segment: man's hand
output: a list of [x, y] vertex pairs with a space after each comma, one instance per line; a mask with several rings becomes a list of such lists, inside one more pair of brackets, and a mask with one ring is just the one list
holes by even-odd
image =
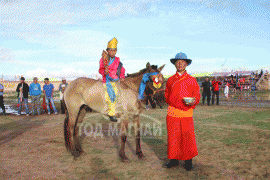
[[22, 91], [22, 88], [19, 88], [20, 91]]

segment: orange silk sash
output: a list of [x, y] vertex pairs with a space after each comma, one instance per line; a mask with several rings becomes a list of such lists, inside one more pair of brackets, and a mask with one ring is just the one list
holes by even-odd
[[167, 115], [173, 117], [177, 117], [181, 118], [184, 117], [193, 117], [193, 109], [189, 109], [188, 111], [184, 111], [176, 108], [172, 106], [169, 106], [167, 110]]

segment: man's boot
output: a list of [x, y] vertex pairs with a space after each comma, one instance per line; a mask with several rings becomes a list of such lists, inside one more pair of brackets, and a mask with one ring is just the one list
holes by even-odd
[[110, 120], [113, 122], [117, 122], [117, 119], [113, 116], [109, 116]]
[[171, 159], [166, 165], [165, 163], [165, 167], [168, 168], [175, 167], [179, 165], [179, 161], [175, 159]]
[[184, 166], [183, 164], [184, 168], [188, 171], [191, 171], [192, 168], [193, 170], [192, 159], [188, 160], [185, 160], [184, 162]]
[[5, 117], [6, 115], [6, 113], [4, 109], [3, 114]]

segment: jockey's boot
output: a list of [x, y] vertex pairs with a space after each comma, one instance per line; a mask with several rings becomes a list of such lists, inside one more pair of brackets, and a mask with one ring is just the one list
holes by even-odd
[[168, 168], [175, 167], [179, 165], [179, 161], [175, 159], [171, 159], [166, 165], [165, 163], [165, 167]]
[[184, 166], [183, 164], [184, 168], [188, 171], [191, 171], [192, 168], [193, 170], [192, 159], [188, 160], [185, 160], [184, 162]]
[[117, 122], [117, 119], [113, 116], [109, 116], [110, 120], [113, 122]]

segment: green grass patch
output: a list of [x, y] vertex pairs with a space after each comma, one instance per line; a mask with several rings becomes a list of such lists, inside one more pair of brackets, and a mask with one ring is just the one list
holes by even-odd
[[134, 177], [141, 174], [141, 173], [134, 171], [129, 171], [128, 169], [128, 175]]
[[265, 150], [266, 148], [263, 146], [257, 146], [257, 149], [261, 150]]
[[101, 166], [102, 165], [104, 161], [101, 159], [96, 157], [91, 159], [93, 164], [98, 165], [96, 166]]
[[143, 137], [142, 140], [149, 145], [153, 146], [165, 144], [166, 143], [163, 139], [153, 138], [149, 138]]
[[101, 169], [97, 172], [102, 173], [108, 174], [107, 173], [109, 172], [109, 169], [104, 168], [106, 169]]
[[97, 154], [102, 153], [102, 150], [94, 149], [93, 149], [92, 150], [93, 153], [99, 153]]
[[167, 141], [164, 136], [161, 140], [161, 138], [142, 138], [142, 141], [148, 145], [154, 152], [157, 156], [158, 157], [163, 157], [167, 156]]
[[246, 161], [251, 162], [253, 160], [243, 159], [237, 159], [236, 162], [241, 162]]
[[12, 131], [20, 128], [21, 124], [20, 126], [16, 121], [13, 121], [11, 122], [3, 124], [0, 124], [0, 132], [8, 131]]
[[252, 142], [254, 141], [248, 138], [250, 135], [246, 133], [238, 132], [233, 131], [233, 132], [230, 133], [228, 137], [224, 138], [223, 137], [220, 141], [230, 146], [231, 145], [237, 143], [243, 144], [247, 144]]
[[116, 175], [115, 173], [116, 177], [120, 179], [120, 180], [124, 180], [125, 178], [123, 177], [125, 177], [123, 173], [116, 173]]
[[220, 116], [217, 118], [211, 118], [213, 122], [214, 119], [218, 122], [222, 124], [224, 123], [229, 124], [231, 124], [244, 125], [244, 124], [257, 126], [258, 127], [262, 129], [269, 129], [270, 131], [270, 122], [262, 122], [259, 120], [263, 120], [269, 118], [270, 118], [270, 114], [269, 111], [253, 111], [255, 112], [250, 111], [247, 113], [248, 112], [237, 111], [236, 109], [236, 112], [228, 113], [225, 115]]

